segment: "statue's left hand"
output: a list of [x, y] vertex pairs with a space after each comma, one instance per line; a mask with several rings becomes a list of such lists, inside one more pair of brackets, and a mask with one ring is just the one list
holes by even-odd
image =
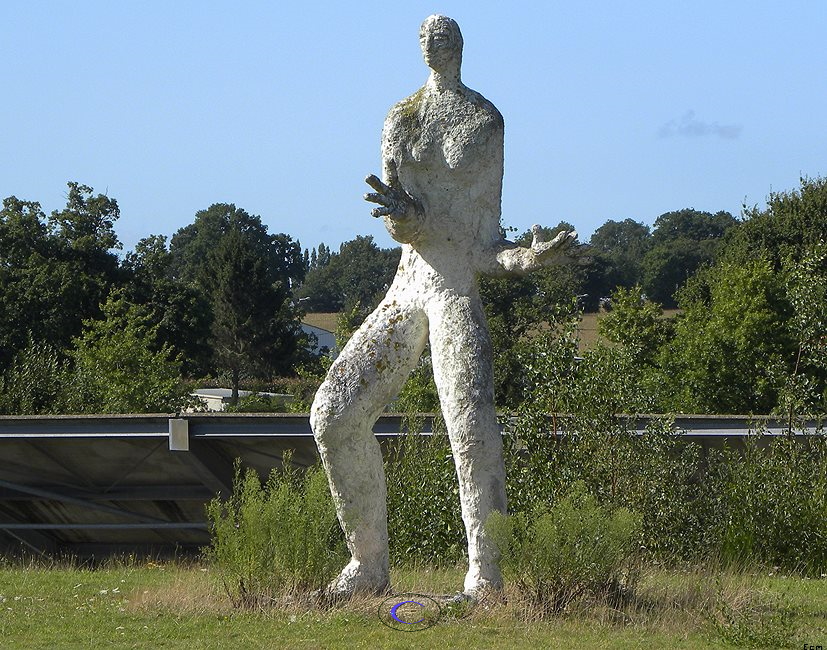
[[534, 254], [536, 263], [542, 265], [554, 262], [565, 256], [577, 237], [577, 231], [563, 231], [557, 234], [553, 240], [549, 241], [545, 241], [541, 227], [535, 224], [532, 228], [533, 240], [532, 239], [531, 249]]

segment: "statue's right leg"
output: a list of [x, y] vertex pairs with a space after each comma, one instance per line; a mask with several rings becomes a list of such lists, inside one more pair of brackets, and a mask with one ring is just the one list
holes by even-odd
[[352, 337], [332, 365], [314, 400], [311, 410], [311, 425], [328, 478], [337, 513], [352, 559], [328, 589], [335, 594], [347, 595], [359, 591], [378, 593], [389, 587], [389, 572], [386, 488], [381, 451], [371, 428], [385, 407], [398, 393], [417, 362], [426, 343], [428, 330], [427, 318], [422, 310], [386, 298]]

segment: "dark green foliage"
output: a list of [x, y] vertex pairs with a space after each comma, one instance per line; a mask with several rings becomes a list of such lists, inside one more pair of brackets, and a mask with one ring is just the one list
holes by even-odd
[[367, 315], [384, 296], [392, 281], [401, 256], [401, 248], [381, 249], [373, 242], [372, 236], [358, 236], [353, 240], [343, 243], [337, 253], [333, 253], [321, 243], [315, 264], [312, 255], [310, 269], [304, 282], [297, 291], [297, 296], [303, 299], [303, 305], [307, 311], [322, 312], [337, 312], [350, 309], [358, 304]]
[[0, 369], [8, 366], [16, 352], [25, 348], [30, 340], [48, 343], [62, 351], [69, 346], [72, 338], [80, 333], [83, 320], [100, 316], [100, 305], [119, 279], [118, 260], [110, 249], [121, 248], [112, 228], [120, 213], [116, 201], [102, 195], [92, 196], [92, 188], [72, 182], [69, 186], [66, 208], [61, 211], [55, 211], [47, 221], [38, 203], [20, 200], [13, 196], [5, 199], [0, 214]]
[[324, 588], [346, 562], [347, 554], [325, 474], [318, 465], [302, 473], [291, 466], [290, 453], [284, 455], [282, 471], [274, 469], [264, 486], [253, 469], [241, 470], [240, 462], [236, 464], [232, 495], [224, 501], [217, 497], [209, 504], [207, 510], [212, 540], [205, 554], [215, 564], [228, 595], [235, 606], [261, 607]]
[[620, 221], [608, 220], [594, 232], [589, 242], [591, 249], [590, 254], [596, 259], [592, 271], [593, 276], [589, 292], [597, 299], [608, 296], [618, 287], [630, 288], [643, 282], [643, 257], [651, 247], [652, 241], [649, 227], [631, 219]]
[[286, 288], [295, 288], [304, 278], [305, 268], [300, 246], [285, 234], [271, 235], [259, 216], [251, 215], [232, 204], [214, 204], [207, 209], [197, 212], [193, 223], [181, 229], [173, 235], [170, 246], [173, 275], [189, 282], [193, 282], [205, 288], [208, 294], [216, 288], [212, 260], [215, 249], [225, 234], [232, 230], [242, 234], [250, 247], [262, 261], [269, 282], [273, 284], [280, 282]]
[[209, 344], [210, 327], [212, 318], [211, 305], [206, 294], [195, 285], [175, 277], [172, 268], [172, 256], [168, 250], [165, 236], [151, 236], [138, 241], [134, 250], [126, 255], [122, 268], [125, 275], [125, 290], [130, 301], [138, 305], [146, 312], [150, 323], [157, 326], [159, 344], [168, 344], [182, 359], [182, 369], [186, 376], [206, 376], [213, 370], [212, 350]]
[[249, 238], [239, 230], [230, 229], [222, 237], [211, 257], [211, 270], [214, 275], [212, 302], [213, 306], [212, 341], [217, 366], [230, 375], [234, 401], [242, 378], [259, 377], [289, 372], [302, 352], [300, 327], [289, 299], [289, 288], [284, 287], [281, 282], [272, 283], [264, 258], [257, 254]]
[[725, 233], [738, 223], [728, 212], [709, 213], [686, 209], [663, 214], [656, 220], [652, 240], [652, 246], [643, 259], [643, 288], [649, 298], [668, 307], [675, 307], [675, 292], [704, 264], [711, 264], [715, 260]]
[[[195, 341], [209, 327], [213, 357], [210, 365], [226, 376], [236, 390], [242, 379], [266, 378], [275, 374], [290, 374], [305, 357], [303, 337], [300, 330], [299, 313], [292, 303], [293, 290], [303, 280], [306, 268], [299, 244], [284, 234], [270, 235], [260, 218], [230, 204], [214, 204], [210, 208], [198, 212], [193, 224], [179, 230], [172, 238], [170, 248], [169, 272], [173, 280], [198, 290], [210, 305], [210, 320], [196, 318]], [[195, 358], [201, 368], [207, 364]]]
[[541, 502], [536, 504], [530, 513], [521, 513], [507, 517], [495, 512], [489, 519], [487, 526], [502, 556], [501, 564], [505, 579], [515, 583], [520, 593], [531, 602], [534, 614], [539, 617], [563, 611], [569, 604], [580, 596], [601, 594], [621, 587], [629, 589], [634, 587], [634, 572], [630, 570], [630, 561], [635, 552], [641, 517], [624, 508], [618, 508], [613, 511], [600, 506], [581, 481], [573, 484], [567, 494], [552, 507]]

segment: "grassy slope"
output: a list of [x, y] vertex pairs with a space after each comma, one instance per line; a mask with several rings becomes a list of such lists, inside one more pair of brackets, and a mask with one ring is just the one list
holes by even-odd
[[[802, 647], [803, 643], [827, 645], [827, 580], [810, 581], [778, 577], [735, 576], [723, 579], [699, 573], [652, 573], [641, 585], [637, 602], [618, 611], [592, 604], [568, 615], [541, 622], [526, 621], [512, 606], [501, 604], [478, 609], [464, 619], [442, 621], [431, 629], [410, 634], [385, 628], [374, 615], [379, 600], [364, 600], [330, 612], [304, 611], [235, 612], [217, 590], [215, 577], [203, 568], [149, 565], [96, 570], [0, 567], [0, 645], [4, 648], [184, 648], [191, 650], [203, 648], [420, 648], [439, 647], [472, 648], [694, 648], [721, 647], [721, 638], [705, 613], [723, 600], [737, 611], [750, 612], [745, 603], [758, 599], [766, 605], [780, 598], [793, 612], [797, 631], [791, 639], [791, 647]], [[461, 583], [461, 571], [397, 571], [394, 582], [398, 590], [445, 594]]]

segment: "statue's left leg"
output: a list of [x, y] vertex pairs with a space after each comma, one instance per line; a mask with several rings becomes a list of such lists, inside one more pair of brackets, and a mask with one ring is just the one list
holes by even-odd
[[492, 346], [479, 296], [458, 296], [454, 295], [428, 305], [427, 310], [431, 325], [430, 340], [435, 379], [456, 465], [463, 518], [468, 541], [469, 569], [464, 582], [464, 591], [472, 595], [486, 589], [502, 587], [502, 580], [498, 564], [499, 554], [485, 530], [486, 519], [493, 511], [506, 512], [505, 475], [501, 438], [494, 405]]

